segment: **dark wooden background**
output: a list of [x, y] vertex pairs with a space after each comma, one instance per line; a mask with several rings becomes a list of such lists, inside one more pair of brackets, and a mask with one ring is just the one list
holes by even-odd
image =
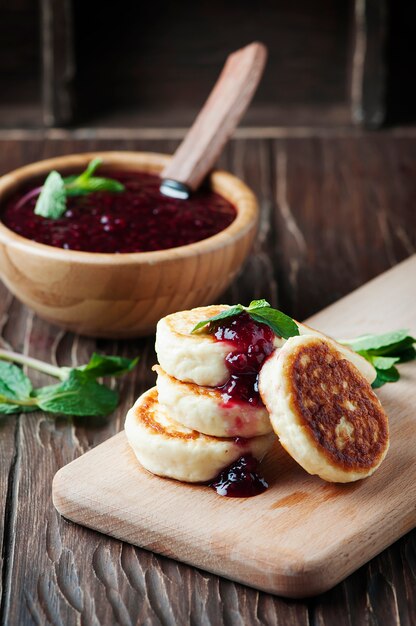
[[[77, 337], [48, 325], [14, 300], [0, 283], [0, 318], [1, 344], [59, 365], [84, 363], [95, 349], [108, 353], [142, 357], [136, 371], [118, 382], [122, 403], [110, 418], [101, 420], [52, 418], [41, 413], [3, 417], [0, 422], [1, 591], [1, 624], [10, 625], [96, 626], [101, 625], [165, 624], [317, 626], [411, 626], [416, 624], [416, 531], [410, 533], [328, 593], [306, 601], [287, 600], [259, 592], [131, 546], [63, 520], [54, 510], [51, 500], [51, 481], [57, 469], [122, 429], [125, 413], [136, 397], [153, 383], [154, 338], [116, 342]], [[416, 251], [415, 213], [416, 197], [416, 144], [414, 131], [385, 131], [378, 133], [276, 129], [269, 137], [246, 138], [243, 131], [228, 147], [220, 164], [243, 178], [254, 190], [260, 199], [262, 219], [256, 244], [244, 270], [223, 298], [225, 302], [247, 301], [263, 296], [299, 319], [312, 314]], [[44, 134], [15, 131], [0, 134], [0, 174], [25, 163], [60, 154], [99, 149], [140, 149], [172, 152], [178, 139], [140, 138], [140, 131], [128, 133], [133, 138], [115, 139], [106, 131], [81, 132], [55, 131]], [[36, 384], [46, 384], [47, 377], [32, 373]]]
[[269, 50], [269, 59], [264, 78], [251, 108], [243, 122], [245, 126], [307, 125], [380, 127], [383, 123], [402, 124], [416, 121], [415, 53], [416, 25], [416, 4], [405, 0], [298, 0], [294, 3], [283, 0], [199, 0], [138, 2], [119, 0], [116, 5], [98, 0], [1, 0], [0, 5], [0, 128], [82, 125], [100, 127], [188, 127], [204, 101], [228, 53], [254, 40], [264, 41]]
[[[305, 0], [289, 3], [284, 0], [183, 1], [156, 0], [142, 4], [125, 0], [110, 4], [96, 0], [4, 0], [0, 4], [0, 175], [18, 166], [55, 155], [102, 149], [173, 151], [204, 100], [228, 53], [256, 38], [269, 47], [269, 60], [263, 83], [243, 123], [219, 163], [239, 176], [256, 192], [261, 204], [261, 224], [254, 249], [245, 268], [221, 300], [231, 303], [264, 297], [300, 320], [314, 313], [416, 251], [416, 109], [415, 66], [416, 4], [402, 0]], [[153, 384], [154, 338], [119, 342], [81, 338], [48, 325], [14, 300], [0, 282], [0, 345], [63, 365], [84, 363], [93, 351], [142, 357], [136, 372], [118, 381], [122, 404], [109, 419], [54, 419], [41, 413], [0, 418], [0, 502], [1, 580], [0, 624], [7, 626], [55, 626], [142, 625], [412, 626], [416, 625], [416, 531], [412, 532], [325, 595], [305, 601], [292, 601], [270, 596], [95, 533], [59, 518], [51, 502], [51, 479], [59, 468], [122, 429], [125, 413], [138, 395]], [[47, 384], [47, 377], [31, 372], [35, 384]], [[385, 128], [369, 134], [363, 128]]]

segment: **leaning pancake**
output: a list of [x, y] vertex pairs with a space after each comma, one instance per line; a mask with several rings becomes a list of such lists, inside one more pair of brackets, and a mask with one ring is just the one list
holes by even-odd
[[275, 352], [266, 362], [260, 373], [260, 393], [269, 411], [272, 424], [283, 446], [296, 461], [307, 471], [331, 482], [351, 482], [371, 475], [380, 464], [387, 453], [389, 442], [388, 419], [380, 403], [369, 384], [354, 365], [341, 354], [330, 340], [309, 335], [290, 338], [280, 350]]
[[333, 339], [322, 333], [302, 323], [296, 322], [297, 323], [300, 335], [310, 335], [326, 339], [334, 343], [337, 350], [347, 359], [353, 363], [370, 384], [375, 380], [377, 374], [375, 369], [371, 363], [370, 363], [363, 357], [346, 346], [341, 345]]
[[157, 388], [152, 388], [141, 396], [127, 414], [125, 425], [126, 436], [137, 458], [146, 469], [155, 474], [187, 482], [206, 482], [217, 476], [221, 470], [243, 455], [251, 453], [255, 457], [260, 460], [271, 446], [275, 437], [274, 433], [249, 439], [215, 438], [184, 427], [170, 419], [166, 411], [158, 402]]
[[184, 383], [170, 376], [160, 367], [156, 365], [152, 368], [158, 373], [157, 384], [159, 403], [166, 409], [169, 416], [174, 420], [187, 427], [205, 434], [217, 437], [250, 437], [270, 433], [272, 429], [268, 413], [264, 405], [253, 406], [247, 402], [226, 402], [220, 389], [200, 386], [193, 383]]
[[[231, 307], [227, 305], [214, 305], [171, 314], [161, 319], [157, 324], [156, 339], [156, 351], [160, 365], [169, 375], [183, 382], [191, 382], [203, 386], [214, 387], [223, 385], [229, 377], [229, 372], [226, 366], [225, 357], [234, 349], [228, 343], [216, 340], [213, 336], [206, 333], [198, 333], [192, 334], [192, 330], [197, 323], [210, 318]], [[276, 346], [281, 345], [284, 341], [276, 337]]]

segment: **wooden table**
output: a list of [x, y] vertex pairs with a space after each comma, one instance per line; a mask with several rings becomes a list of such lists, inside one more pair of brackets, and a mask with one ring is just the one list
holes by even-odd
[[[126, 410], [140, 393], [153, 384], [154, 338], [116, 342], [77, 337], [44, 323], [10, 296], [0, 283], [0, 344], [61, 365], [75, 365], [86, 361], [93, 350], [126, 356], [141, 355], [138, 370], [118, 382], [122, 402], [113, 415], [103, 420], [54, 418], [38, 413], [0, 419], [0, 475], [2, 567], [1, 623], [9, 625], [49, 624], [58, 625], [204, 624], [319, 626], [397, 625], [410, 626], [416, 622], [416, 534], [414, 530], [328, 593], [307, 601], [289, 601], [259, 592], [117, 541], [61, 519], [51, 504], [51, 480], [59, 468], [122, 429]], [[413, 130], [365, 134], [357, 132], [296, 129], [285, 131], [243, 132], [229, 146], [220, 164], [244, 179], [257, 192], [263, 213], [257, 242], [248, 263], [222, 300], [231, 303], [264, 297], [299, 320], [314, 313], [416, 251], [415, 213], [416, 199], [416, 138]], [[38, 159], [74, 152], [101, 149], [173, 151], [180, 133], [88, 131], [51, 131], [46, 134], [39, 132], [6, 132], [0, 135], [0, 173]], [[35, 384], [47, 384], [45, 376], [31, 372]]]

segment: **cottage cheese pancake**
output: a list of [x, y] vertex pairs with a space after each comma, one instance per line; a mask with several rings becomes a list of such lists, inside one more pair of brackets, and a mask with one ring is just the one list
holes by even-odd
[[268, 413], [264, 405], [253, 406], [247, 402], [238, 402], [228, 401], [221, 389], [200, 386], [193, 383], [183, 383], [168, 375], [161, 367], [156, 365], [152, 368], [158, 373], [157, 384], [159, 403], [164, 407], [171, 418], [185, 426], [203, 433], [217, 437], [250, 437], [270, 433], [272, 429]]
[[[172, 314], [163, 318], [158, 322], [156, 336], [156, 351], [160, 365], [169, 375], [184, 382], [190, 382], [204, 386], [215, 387], [223, 385], [231, 376], [225, 360], [229, 353], [236, 350], [226, 341], [218, 341], [213, 335], [202, 332], [192, 334], [192, 330], [197, 323], [210, 318], [231, 307], [227, 305], [212, 305]], [[274, 341], [275, 347], [283, 344], [283, 340], [277, 336]]]
[[259, 436], [248, 439], [236, 438], [220, 438], [208, 436], [187, 428], [170, 419], [166, 410], [158, 402], [157, 388], [152, 388], [141, 396], [127, 414], [125, 425], [126, 436], [137, 458], [146, 469], [155, 474], [187, 482], [204, 482], [212, 480], [224, 468], [240, 457], [249, 454], [260, 460], [271, 446], [275, 438], [274, 433]]
[[156, 339], [156, 351], [160, 365], [168, 374], [184, 382], [192, 382], [200, 385], [214, 387], [225, 383], [229, 375], [225, 362], [225, 358], [230, 351], [228, 346], [215, 340], [211, 335], [199, 333], [191, 334], [192, 330], [197, 323], [218, 314], [227, 307], [220, 305], [202, 307], [169, 315], [161, 319], [157, 324]]
[[267, 360], [260, 373], [260, 394], [270, 414], [271, 423], [283, 446], [296, 461], [307, 471], [331, 482], [351, 482], [371, 475], [384, 459], [389, 445], [388, 419], [377, 397], [369, 384], [359, 371], [335, 346], [331, 340], [310, 335], [289, 338], [281, 350], [277, 351]]

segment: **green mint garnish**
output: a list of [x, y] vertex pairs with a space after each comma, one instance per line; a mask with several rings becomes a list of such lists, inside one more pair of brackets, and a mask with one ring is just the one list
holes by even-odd
[[[119, 399], [116, 391], [101, 383], [97, 382], [96, 378], [121, 375], [130, 371], [136, 366], [138, 359], [129, 359], [121, 357], [101, 355], [94, 353], [87, 364], [76, 368], [59, 367], [22, 355], [4, 350], [0, 350], [0, 377], [0, 413], [5, 414], [18, 413], [39, 410], [67, 415], [86, 416], [100, 416], [109, 414], [116, 408]], [[33, 389], [30, 379], [23, 372], [21, 368], [13, 364], [13, 362], [28, 366], [60, 379], [59, 384]]]
[[98, 167], [102, 164], [102, 160], [98, 158], [91, 161], [84, 172], [77, 176], [75, 175], [67, 177], [63, 179], [65, 186], [67, 196], [82, 195], [97, 191], [102, 191], [119, 192], [124, 190], [124, 185], [113, 179], [92, 176]]
[[402, 329], [392, 332], [374, 335], [373, 334], [363, 335], [351, 340], [338, 340], [338, 342], [349, 347], [362, 356], [374, 366], [377, 376], [375, 380], [372, 384], [373, 388], [378, 388], [388, 382], [396, 382], [400, 377], [396, 364], [412, 360], [416, 358], [416, 351], [414, 346], [416, 339], [410, 335], [408, 330]]
[[62, 217], [66, 210], [66, 197], [71, 196], [84, 195], [90, 193], [100, 191], [120, 192], [124, 190], [124, 185], [113, 179], [93, 176], [97, 168], [102, 164], [102, 160], [98, 158], [92, 160], [88, 165], [85, 171], [78, 175], [74, 175], [63, 178], [57, 171], [51, 171], [40, 190], [40, 194], [35, 207], [35, 213], [46, 218], [55, 219]]
[[69, 373], [68, 378], [59, 384], [37, 389], [34, 393], [37, 403], [37, 407], [44, 411], [69, 415], [86, 416], [100, 416], [109, 414], [115, 409], [118, 403], [118, 396], [117, 392], [87, 376], [81, 371], [74, 369]]
[[35, 214], [40, 215], [46, 218], [56, 219], [62, 216], [66, 209], [66, 193], [64, 181], [61, 176], [57, 171], [51, 171], [46, 179], [39, 196], [34, 210]]
[[297, 325], [294, 320], [280, 311], [272, 308], [266, 300], [265, 299], [252, 301], [248, 307], [238, 304], [227, 309], [209, 319], [204, 320], [200, 322], [192, 329], [192, 334], [205, 327], [213, 322], [215, 322], [238, 315], [245, 312], [256, 322], [265, 324], [271, 328], [275, 334], [286, 339], [290, 337], [299, 335], [299, 330]]
[[82, 371], [87, 376], [94, 379], [99, 377], [112, 376], [117, 376], [125, 374], [133, 370], [136, 366], [138, 362], [138, 358], [130, 359], [122, 357], [101, 355], [94, 352], [87, 365], [81, 366], [77, 369]]

